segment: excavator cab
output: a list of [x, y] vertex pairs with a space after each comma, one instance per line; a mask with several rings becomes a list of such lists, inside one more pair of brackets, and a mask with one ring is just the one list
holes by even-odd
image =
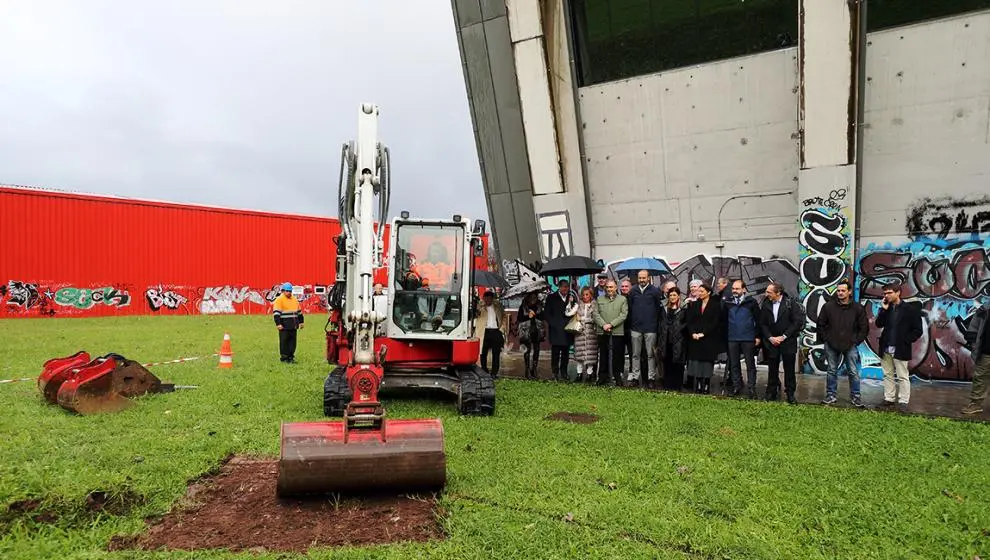
[[471, 291], [469, 271], [465, 271], [465, 263], [470, 261], [466, 248], [465, 224], [456, 222], [440, 222], [397, 220], [392, 223], [394, 253], [389, 310], [386, 326], [387, 336], [394, 339], [446, 340], [451, 339], [465, 340], [471, 336], [468, 315]]

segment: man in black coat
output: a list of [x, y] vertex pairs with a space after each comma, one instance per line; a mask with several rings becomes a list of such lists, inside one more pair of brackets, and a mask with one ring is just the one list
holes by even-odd
[[577, 309], [577, 301], [574, 295], [570, 290], [570, 285], [567, 279], [560, 279], [558, 283], [558, 293], [551, 294], [547, 297], [544, 308], [544, 316], [547, 322], [551, 349], [551, 370], [555, 380], [568, 379], [569, 350], [573, 342], [574, 335], [566, 330], [566, 326]]
[[882, 406], [886, 407], [899, 406], [902, 410], [908, 406], [910, 394], [909, 363], [912, 356], [912, 346], [923, 334], [923, 326], [920, 306], [901, 300], [901, 285], [896, 282], [884, 285], [882, 307], [875, 319], [876, 326], [883, 329], [879, 341], [880, 356], [883, 373], [884, 401]]
[[852, 300], [850, 282], [843, 280], [837, 284], [835, 292], [820, 310], [816, 323], [816, 328], [818, 341], [823, 344], [827, 364], [826, 395], [822, 404], [833, 404], [837, 402], [838, 372], [839, 365], [844, 363], [848, 377], [851, 403], [856, 407], [863, 407], [860, 394], [860, 359], [857, 346], [867, 339], [869, 328], [867, 314], [862, 305]]
[[805, 325], [806, 315], [801, 305], [785, 293], [781, 284], [774, 282], [767, 286], [765, 293], [766, 297], [761, 307], [761, 325], [763, 345], [766, 355], [768, 367], [768, 382], [765, 395], [765, 400], [778, 400], [780, 387], [779, 368], [783, 361], [784, 383], [788, 403], [795, 404], [796, 378], [795, 374], [799, 335]]

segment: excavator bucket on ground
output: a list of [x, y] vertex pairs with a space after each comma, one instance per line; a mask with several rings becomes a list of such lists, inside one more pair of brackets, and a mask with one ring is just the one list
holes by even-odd
[[[65, 364], [76, 364], [87, 353], [78, 353], [72, 356], [48, 361], [39, 379], [39, 385], [47, 401], [55, 402], [64, 408], [84, 415], [120, 411], [133, 405], [129, 398], [147, 393], [157, 393], [171, 391], [175, 386], [163, 383], [142, 365], [121, 355], [111, 353], [75, 366]], [[54, 393], [54, 401], [50, 397]]]
[[38, 379], [38, 386], [45, 400], [53, 404], [57, 404], [57, 397], [60, 387], [68, 378], [74, 369], [78, 368], [90, 362], [92, 357], [85, 351], [80, 351], [70, 356], [48, 360], [43, 365], [42, 372]]
[[441, 489], [446, 483], [446, 464], [442, 423], [440, 419], [407, 420], [403, 419], [385, 419], [384, 414], [370, 421], [370, 428], [355, 426], [365, 415], [348, 410], [343, 421], [323, 422], [283, 423], [281, 427], [281, 449], [277, 487], [278, 496], [335, 493], [353, 493], [381, 491], [432, 491]]

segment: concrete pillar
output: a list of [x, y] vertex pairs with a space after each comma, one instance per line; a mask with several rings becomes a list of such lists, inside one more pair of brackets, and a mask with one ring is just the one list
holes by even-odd
[[579, 145], [574, 88], [571, 73], [568, 38], [563, 0], [506, 0], [506, 6], [519, 90], [528, 159], [533, 191], [533, 204], [540, 237], [541, 254], [544, 261], [568, 254], [590, 255], [589, 229]]
[[517, 78], [505, 0], [451, 0], [454, 23], [460, 51], [487, 204], [497, 253], [504, 260], [520, 259], [528, 264], [540, 259], [540, 243], [533, 204], [533, 188], [529, 166]]
[[807, 372], [824, 372], [826, 368], [823, 350], [816, 342], [816, 322], [819, 310], [841, 280], [853, 280], [855, 247], [857, 184], [856, 161], [856, 130], [858, 71], [858, 20], [855, 0], [801, 0], [800, 19], [800, 75], [801, 169], [799, 173], [799, 294], [807, 309], [808, 321], [801, 341], [803, 370]]

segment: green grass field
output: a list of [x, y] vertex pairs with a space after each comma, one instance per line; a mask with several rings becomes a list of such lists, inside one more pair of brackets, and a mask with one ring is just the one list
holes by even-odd
[[[310, 551], [310, 558], [923, 558], [990, 557], [990, 425], [861, 411], [501, 380], [496, 417], [458, 418], [450, 402], [388, 401], [390, 417], [441, 416], [445, 421], [449, 483], [442, 498], [448, 540], [425, 544]], [[233, 338], [235, 369], [218, 370], [214, 359], [151, 368], [166, 382], [199, 385], [200, 389], [139, 398], [137, 407], [114, 415], [79, 417], [42, 402], [33, 382], [0, 384], [0, 558], [225, 558], [238, 556], [222, 552], [171, 553], [105, 552], [111, 535], [141, 532], [144, 517], [164, 513], [184, 494], [187, 482], [217, 465], [228, 452], [277, 456], [279, 422], [321, 418], [321, 384], [327, 368], [322, 358], [322, 324], [315, 316], [300, 337], [299, 365], [283, 365], [277, 359], [275, 332], [267, 318], [238, 316], [0, 321], [0, 378], [35, 377], [45, 359], [86, 349], [95, 355], [114, 351], [144, 362], [210, 354], [218, 348], [225, 329]], [[94, 490], [141, 497], [140, 505], [123, 515], [87, 513], [84, 497]], [[44, 524], [7, 509], [11, 502], [37, 498], [55, 521]], [[556, 423], [543, 417], [561, 410], [599, 414], [602, 420], [590, 425]]]

